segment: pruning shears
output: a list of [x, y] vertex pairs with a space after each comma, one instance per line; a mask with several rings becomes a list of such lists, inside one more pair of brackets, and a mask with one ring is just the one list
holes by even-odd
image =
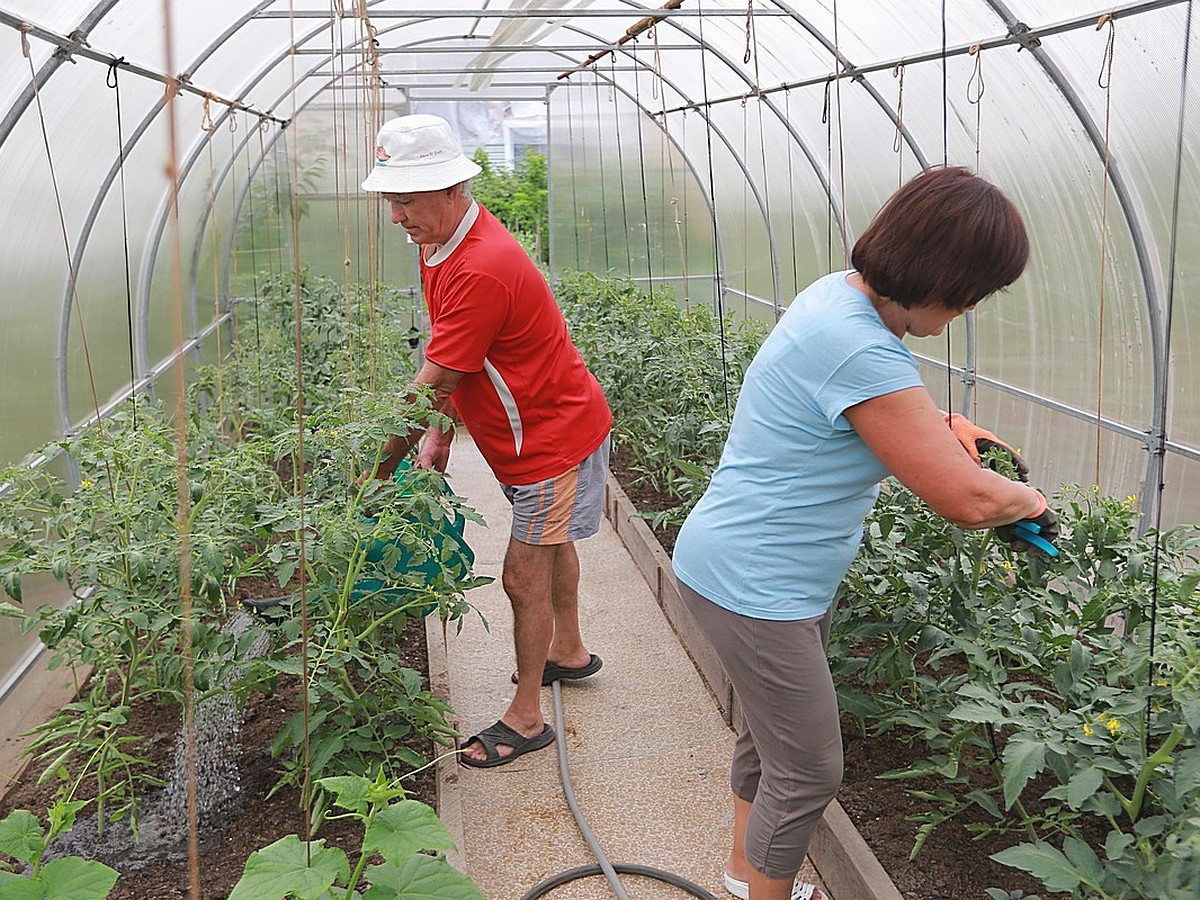
[[1022, 520], [1013, 524], [1014, 537], [1036, 548], [1046, 555], [1052, 557], [1058, 557], [1059, 549], [1039, 535], [1042, 527], [1032, 520]]

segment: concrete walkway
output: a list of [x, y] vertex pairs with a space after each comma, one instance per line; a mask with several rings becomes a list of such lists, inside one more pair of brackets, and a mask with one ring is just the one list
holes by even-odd
[[[570, 773], [576, 796], [589, 825], [612, 862], [652, 866], [686, 877], [722, 900], [729, 899], [720, 882], [733, 826], [727, 776], [734, 737], [620, 539], [606, 520], [597, 536], [577, 544], [582, 568], [580, 595], [581, 625], [590, 650], [604, 658], [604, 669], [587, 681], [562, 687]], [[595, 863], [571, 815], [561, 785], [554, 746], [491, 770], [466, 769], [448, 760], [439, 765], [439, 812], [460, 845], [450, 861], [475, 880], [490, 900], [517, 900], [538, 883], [564, 870]], [[497, 579], [467, 596], [489, 622], [486, 630], [478, 615], [465, 618], [461, 634], [444, 634], [441, 622], [429, 621], [431, 681], [451, 702], [460, 732], [469, 735], [489, 725], [504, 712], [511, 695], [510, 675], [514, 668], [510, 607], [499, 581], [510, 520], [508, 504], [469, 436], [456, 438], [448, 473], [452, 487], [488, 521], [487, 529], [469, 523], [466, 537], [476, 554], [476, 573]], [[641, 877], [622, 877], [627, 893], [636, 900], [685, 897], [680, 889]], [[613, 896], [603, 876], [565, 884], [547, 896], [591, 900]], [[543, 712], [553, 724], [552, 690], [543, 689]], [[806, 880], [818, 880], [807, 865]]]

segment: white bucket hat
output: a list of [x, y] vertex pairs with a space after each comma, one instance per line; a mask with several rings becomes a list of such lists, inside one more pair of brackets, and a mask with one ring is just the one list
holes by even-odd
[[379, 131], [376, 142], [374, 167], [361, 186], [366, 192], [411, 193], [440, 190], [461, 183], [479, 174], [483, 170], [462, 153], [447, 121], [437, 116], [420, 114], [399, 117], [386, 122]]

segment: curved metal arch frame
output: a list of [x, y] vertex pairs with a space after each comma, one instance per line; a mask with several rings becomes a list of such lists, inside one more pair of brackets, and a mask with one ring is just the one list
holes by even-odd
[[[775, 240], [771, 224], [768, 219], [765, 201], [758, 189], [745, 163], [718, 126], [711, 122], [706, 112], [701, 112], [706, 124], [716, 132], [741, 169], [754, 195], [765, 222], [771, 244], [772, 258], [775, 269], [776, 291], [779, 293], [778, 254], [775, 248]], [[671, 135], [665, 123], [659, 125], [655, 116], [626, 89], [610, 78], [602, 78], [613, 88], [620, 91], [639, 109], [646, 113], [648, 118], [658, 126], [678, 150], [697, 180], [697, 184], [704, 184], [688, 153]], [[701, 190], [713, 220], [715, 240], [721, 260], [721, 270], [725, 270], [719, 235], [715, 232], [716, 223], [715, 198], [710, 197], [707, 190], [702, 186]], [[564, 25], [564, 30], [568, 30], [603, 43], [607, 43], [597, 35], [576, 26]], [[386, 34], [406, 27], [412, 23], [402, 22], [377, 31], [375, 37], [379, 38]], [[459, 35], [425, 39], [407, 46], [417, 46], [422, 43], [434, 43], [447, 40], [460, 39]], [[668, 84], [682, 97], [688, 97], [687, 93], [683, 91], [672, 81], [663, 76], [664, 82]], [[613, 48], [631, 56], [636, 65], [637, 59], [622, 48]], [[553, 46], [547, 46], [544, 50], [551, 53], [555, 52]], [[718, 296], [725, 290], [718, 284]], [[598, 71], [597, 76], [603, 76], [602, 72]], [[645, 67], [647, 71], [651, 71], [649, 67]]]
[[[1122, 209], [1133, 239], [1147, 295], [1147, 305], [1152, 327], [1151, 331], [1154, 372], [1154, 396], [1160, 396], [1165, 387], [1165, 373], [1160, 371], [1163, 339], [1162, 330], [1162, 317], [1160, 313], [1162, 276], [1159, 261], [1149, 253], [1145, 238], [1144, 207], [1140, 204], [1134, 204], [1119, 168], [1110, 157], [1110, 178]], [[1035, 56], [1048, 76], [1060, 91], [1078, 117], [1098, 151], [1103, 148], [1094, 122], [1084, 109], [1073, 89], [1055, 63], [1040, 48], [1033, 48]], [[89, 30], [119, 0], [106, 0], [92, 9], [80, 27], [87, 25]], [[39, 84], [44, 84], [65, 60], [61, 54], [55, 54], [42, 68], [38, 74]], [[24, 112], [18, 109], [23, 100], [26, 107], [32, 99], [32, 85], [23, 93], [29, 93], [29, 98], [18, 98], [5, 117], [5, 122], [10, 131], [13, 123]], [[1155, 473], [1161, 471], [1163, 455], [1155, 452], [1153, 446], [1147, 445], [1150, 455], [1145, 483], [1150, 483]], [[986, 0], [989, 6], [1011, 27], [1017, 20], [1000, 0]], [[813, 29], [785, 3], [780, 0], [771, 0], [780, 8], [792, 13], [792, 17], [803, 25], [819, 40], [826, 43], [821, 35]], [[1152, 426], [1151, 442], [1162, 439], [1153, 437], [1164, 434], [1165, 422], [1159, 421], [1161, 417], [1156, 403]], [[906, 132], [905, 137], [917, 158], [922, 159], [919, 148]], [[894, 117], [883, 100], [876, 95], [876, 99], [894, 121]], [[1149, 513], [1148, 492], [1143, 491], [1143, 505]], [[313, 30], [312, 36], [323, 32], [326, 22]], [[265, 68], [264, 75], [277, 65], [278, 59], [270, 66]], [[108, 184], [101, 193], [106, 194], [111, 185], [111, 179], [107, 179]], [[786, 120], [777, 110], [773, 110], [786, 125]], [[151, 119], [157, 116], [161, 109], [151, 112]], [[743, 171], [751, 182], [747, 168], [743, 165]], [[237, 30], [239, 25], [228, 31], [227, 36]], [[788, 125], [788, 131], [796, 137], [794, 130]], [[97, 204], [103, 201], [102, 196], [97, 198]], [[678, 27], [677, 22], [671, 21], [672, 26]], [[731, 71], [737, 71], [736, 67], [730, 65]], [[81, 254], [77, 251], [76, 258], [81, 259]], [[873, 92], [873, 88], [868, 84], [867, 89]], [[142, 318], [143, 330], [145, 318], [144, 314]], [[143, 343], [143, 360], [145, 355], [145, 348]], [[631, 0], [622, 0], [631, 5]], [[814, 167], [814, 171], [820, 171], [819, 167]], [[685, 34], [688, 29], [681, 28]], [[803, 142], [798, 140], [799, 144], [803, 147]], [[643, 112], [649, 112], [642, 106]], [[321, 93], [322, 89], [313, 95]], [[138, 136], [144, 133], [144, 128]], [[0, 129], [0, 135], [5, 133]]]
[[[142, 324], [139, 346], [143, 359], [148, 358], [148, 329], [145, 324], [149, 317], [150, 290], [158, 253], [166, 226], [171, 199], [169, 188], [163, 196], [152, 220], [152, 225], [148, 231], [138, 285], [138, 321]], [[232, 110], [226, 109], [213, 119], [214, 131], [196, 137], [183, 156], [183, 160], [178, 169], [178, 183], [181, 189], [189, 176], [198, 158], [213, 134], [226, 122]], [[291, 54], [290, 45], [264, 66], [243, 87], [240, 92], [247, 91], [273, 71], [276, 65]], [[294, 46], [300, 46], [314, 39], [327, 27], [328, 23], [324, 22], [296, 41]], [[294, 84], [266, 108], [272, 111], [294, 93]], [[196, 310], [193, 302], [190, 314], [195, 328]], [[315, 65], [305, 76], [316, 70]], [[203, 205], [207, 211], [211, 203]]]
[[[677, 140], [664, 125], [655, 121], [653, 116], [649, 116], [671, 144], [677, 150], [692, 173], [708, 208], [715, 221], [714, 203], [692, 161]], [[636, 98], [625, 88], [620, 85], [612, 83], [610, 79], [605, 79], [613, 89], [618, 90], [633, 102], [635, 106], [644, 110], [644, 106], [639, 105]], [[404, 47], [412, 47], [427, 43], [438, 43], [448, 40], [459, 40], [459, 36], [449, 37], [429, 38], [420, 40]], [[232, 252], [232, 240], [226, 242], [226, 248], [223, 262], [227, 285], [229, 262]], [[324, 86], [316, 90], [308, 102], [312, 102], [312, 99], [328, 90], [337, 81], [340, 76], [334, 76]], [[231, 162], [226, 165], [216, 183], [219, 189], [227, 175], [237, 154], [231, 156]], [[545, 52], [568, 59], [565, 53], [560, 52], [551, 47], [546, 47]], [[235, 217], [239, 215], [241, 206], [244, 201], [244, 190], [243, 195], [237, 202], [235, 206]], [[391, 30], [404, 26], [393, 26], [391, 28], [378, 32], [377, 36]], [[318, 62], [317, 67], [325, 64], [329, 59], [323, 58]], [[722, 253], [719, 241], [715, 241], [718, 254]], [[201, 225], [206, 224], [208, 212], [206, 208], [205, 218]], [[553, 84], [552, 89], [557, 90], [563, 86]], [[551, 100], [549, 91], [545, 103], [549, 104]], [[681, 92], [672, 84], [673, 88], [683, 96], [687, 96]], [[244, 141], [237, 153], [246, 145]], [[311, 75], [316, 66], [306, 76]], [[198, 248], [201, 241], [197, 241]], [[272, 140], [272, 145], [276, 142]]]
[[[1148, 456], [1141, 494], [1142, 518], [1138, 525], [1142, 532], [1153, 519], [1159, 493], [1149, 487], [1161, 483], [1167, 447], [1161, 446], [1166, 425], [1162, 417], [1167, 405], [1158, 402], [1167, 390], [1166, 368], [1171, 362], [1163, 356], [1167, 338], [1163, 331], [1163, 275], [1160, 262], [1150, 251], [1147, 240], [1149, 229], [1144, 205], [1124, 178], [1122, 165], [1110, 152], [1108, 166], [1109, 181], [1121, 207], [1133, 242], [1146, 296], [1147, 312], [1150, 322], [1153, 378], [1151, 423], [1145, 446]], [[1028, 49], [1076, 115], [1101, 159], [1105, 153], [1103, 135], [1063, 72], [1043, 48], [1036, 46]], [[1002, 0], [984, 0], [1011, 30], [1020, 22]]]
[[[774, 308], [779, 309], [782, 290], [778, 244], [765, 199], [742, 156], [720, 126], [713, 122], [707, 111], [703, 109], [672, 81], [659, 73], [655, 73], [681, 97], [688, 99], [704, 119], [707, 126], [717, 135], [741, 170], [752, 192], [763, 219], [769, 242], [775, 295]], [[807, 145], [791, 125], [786, 116], [767, 98], [760, 97], [801, 147], [820, 181], [841, 227], [845, 222], [841, 206], [833, 197], [830, 184]], [[753, 83], [723, 52], [708, 49], [746, 84], [749, 93], [753, 92]], [[596, 41], [603, 46], [611, 44], [597, 34], [575, 25], [564, 24], [562, 28]], [[666, 16], [665, 20], [695, 42], [697, 47], [703, 49], [699, 36], [675, 19]], [[636, 65], [648, 72], [655, 72], [652, 68], [643, 64], [623, 46], [613, 46], [611, 52], [624, 54]], [[657, 119], [656, 114], [638, 101], [626, 90], [621, 90], [652, 122]], [[412, 22], [402, 22], [377, 32], [377, 36], [409, 26]], [[685, 149], [673, 141], [694, 173], [696, 169]], [[715, 198], [708, 198], [709, 205], [716, 229]], [[645, 7], [637, 6], [633, 0], [618, 0], [641, 12]], [[614, 79], [604, 78], [610, 86], [618, 87]], [[669, 128], [663, 123], [659, 128], [669, 135]], [[448, 40], [452, 38], [446, 37], [432, 40]], [[553, 51], [552, 45], [542, 49]], [[719, 233], [715, 242], [720, 246]], [[720, 293], [724, 294], [724, 287], [720, 287]]]
[[[72, 271], [78, 272], [94, 225], [123, 162], [167, 104], [165, 98], [155, 103], [143, 118], [121, 150], [101, 184], [85, 222], [71, 260]], [[58, 393], [60, 429], [65, 434], [71, 426], [69, 388], [66, 366], [69, 344], [69, 326], [73, 300], [70, 272], [68, 272], [60, 320], [58, 350]], [[237, 20], [195, 57], [182, 71], [179, 80], [186, 80], [232, 36], [274, 1], [261, 0], [258, 4]], [[135, 344], [135, 383], [144, 382], [149, 362], [146, 320], [148, 302], [138, 304], [140, 316], [134, 321], [140, 335]], [[82, 40], [120, 0], [106, 0], [95, 7], [71, 34]], [[0, 128], [0, 145], [34, 97], [32, 84], [11, 107]], [[263, 66], [238, 90], [238, 97], [242, 97], [273, 70], [280, 61], [291, 53], [285, 49], [270, 64]], [[68, 57], [57, 52], [40, 70], [37, 77], [39, 90]], [[169, 196], [165, 196], [159, 208], [157, 236], [146, 243], [156, 249], [165, 225]], [[321, 34], [327, 23], [321, 22], [295, 43], [299, 47]], [[139, 278], [139, 297], [148, 297], [149, 283]], [[193, 333], [197, 316], [193, 302], [190, 314]], [[286, 98], [288, 91], [272, 104], [272, 109]], [[224, 122], [231, 110], [227, 109], [218, 117]], [[369, 0], [369, 6], [384, 0]], [[187, 176], [184, 172], [180, 178], [180, 184]]]
[[[0, 147], [4, 144], [12, 130], [36, 97], [34, 83], [26, 86], [10, 106], [0, 124]], [[84, 42], [92, 30], [120, 0], [102, 0], [86, 14], [77, 27], [69, 33], [80, 42]], [[40, 68], [35, 76], [36, 89], [40, 90], [65, 62], [69, 61], [69, 56], [60, 49], [53, 52], [50, 57]]]
[[[70, 272], [79, 273], [87, 245], [101, 209], [126, 159], [166, 105], [165, 94], [146, 114], [125, 142], [101, 183], [81, 229], [70, 263], [71, 269], [67, 276], [60, 312], [58, 363], [58, 393], [60, 426], [64, 433], [70, 426], [70, 402], [66, 363], [69, 347], [69, 325], [73, 307], [73, 286]], [[201, 65], [219, 49], [226, 40], [263, 8], [270, 5], [273, 0], [262, 0], [256, 8], [224, 32], [198, 55], [185, 71], [184, 78]], [[140, 379], [148, 365], [148, 354], [135, 354], [135, 381]], [[249, 84], [245, 90], [251, 89], [256, 81]], [[110, 0], [114, 5], [118, 0]]]

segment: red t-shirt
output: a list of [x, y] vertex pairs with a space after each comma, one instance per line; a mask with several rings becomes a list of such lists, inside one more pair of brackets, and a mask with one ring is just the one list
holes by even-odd
[[565, 320], [544, 277], [521, 246], [488, 210], [478, 205], [478, 217], [456, 243], [456, 237], [427, 258], [422, 252], [421, 268], [432, 331], [425, 358], [438, 365], [464, 374], [452, 397], [463, 420], [499, 481], [511, 485], [527, 484], [555, 477], [580, 462], [599, 447], [611, 428], [612, 417], [601, 388], [569, 338]]

